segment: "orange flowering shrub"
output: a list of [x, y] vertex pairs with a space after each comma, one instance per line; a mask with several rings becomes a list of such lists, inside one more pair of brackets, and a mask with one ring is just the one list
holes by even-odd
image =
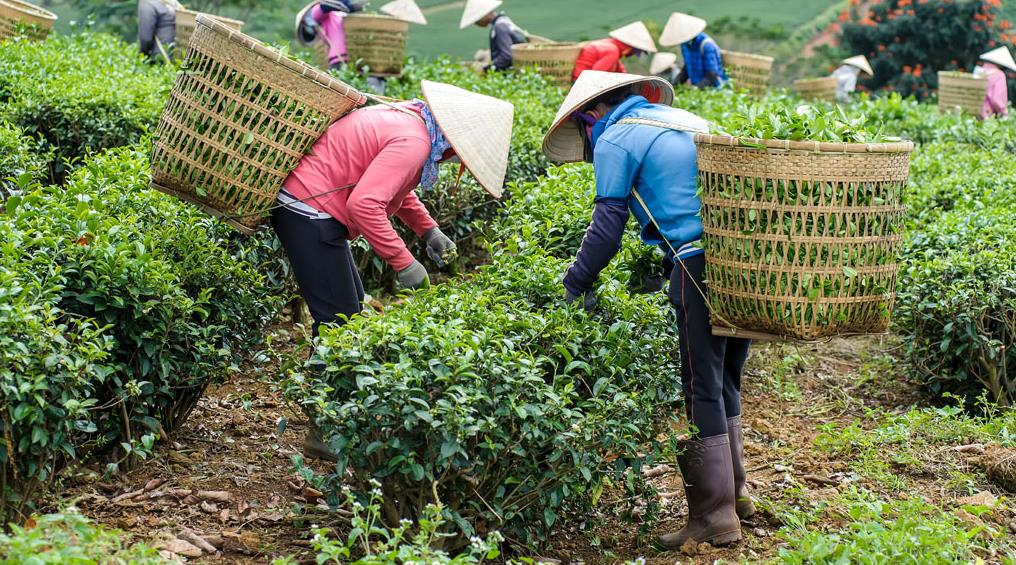
[[851, 0], [848, 19], [837, 22], [842, 29], [841, 46], [851, 54], [866, 54], [877, 76], [863, 81], [861, 86], [872, 91], [894, 91], [924, 99], [932, 95], [937, 88], [937, 70], [972, 70], [979, 54], [999, 45], [1012, 44], [1016, 34], [1012, 34], [1012, 22], [998, 18], [1001, 0], [883, 0], [866, 5]]

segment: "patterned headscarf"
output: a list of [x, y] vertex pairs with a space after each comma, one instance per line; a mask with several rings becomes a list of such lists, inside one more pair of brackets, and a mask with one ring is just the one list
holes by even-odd
[[430, 153], [422, 171], [420, 186], [430, 190], [437, 183], [439, 176], [438, 162], [443, 158], [445, 152], [452, 147], [442, 132], [428, 106], [424, 101], [415, 98], [411, 104], [421, 112], [431, 143]]

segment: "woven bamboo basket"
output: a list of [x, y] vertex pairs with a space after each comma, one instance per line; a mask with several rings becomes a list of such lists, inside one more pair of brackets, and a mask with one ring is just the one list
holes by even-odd
[[188, 70], [180, 73], [157, 128], [151, 160], [153, 188], [192, 202], [248, 234], [263, 221], [268, 209], [273, 206], [282, 183], [316, 141], [333, 122], [366, 101], [361, 93], [324, 73], [293, 60], [214, 19], [199, 14], [185, 64]]
[[897, 256], [903, 238], [904, 208], [900, 201], [907, 181], [912, 143], [856, 144], [753, 140], [699, 134], [696, 138], [710, 301], [714, 334], [776, 340], [814, 340], [832, 336], [887, 332], [894, 303], [898, 269]]
[[794, 85], [795, 90], [804, 100], [817, 100], [835, 102], [836, 99], [837, 81], [836, 77], [831, 76], [827, 77], [795, 80]]
[[190, 43], [190, 39], [195, 29], [197, 15], [203, 15], [215, 19], [230, 28], [237, 31], [241, 31], [244, 25], [243, 21], [228, 18], [220, 16], [193, 11], [185, 9], [176, 10], [176, 27], [175, 50], [178, 58], [183, 59], [186, 55]]
[[28, 28], [27, 35], [34, 39], [45, 39], [58, 17], [54, 13], [29, 3], [18, 0], [0, 0], [0, 40], [16, 35], [17, 25], [23, 25]]
[[972, 74], [952, 71], [939, 71], [938, 75], [939, 85], [939, 111], [944, 112], [952, 112], [957, 110], [976, 116], [980, 114], [985, 99], [987, 88], [987, 77], [976, 77]]
[[345, 18], [345, 25], [347, 48], [350, 62], [360, 67], [364, 66], [368, 67], [370, 76], [398, 76], [402, 73], [409, 31], [409, 22], [388, 16], [372, 14], [354, 14]]
[[578, 57], [582, 47], [582, 43], [525, 43], [512, 46], [513, 63], [516, 68], [531, 66], [536, 67], [539, 73], [545, 76], [558, 86], [567, 89], [572, 83], [572, 74]]
[[753, 94], [759, 96], [765, 95], [769, 87], [771, 73], [774, 62], [772, 57], [725, 50], [721, 52], [724, 68], [735, 87], [748, 90]]

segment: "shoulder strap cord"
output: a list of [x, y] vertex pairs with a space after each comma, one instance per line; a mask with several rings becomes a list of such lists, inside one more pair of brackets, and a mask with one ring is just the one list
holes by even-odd
[[[637, 202], [656, 229], [672, 253], [674, 259], [681, 267], [703, 299], [705, 304], [711, 315], [731, 328], [737, 327], [727, 320], [714, 309], [704, 290], [693, 276], [685, 263], [664, 233], [662, 229], [637, 189], [633, 187], [632, 194]], [[695, 131], [682, 125], [661, 121], [638, 118], [624, 118], [616, 123], [623, 124], [630, 124], [645, 125], [686, 132], [695, 133]]]

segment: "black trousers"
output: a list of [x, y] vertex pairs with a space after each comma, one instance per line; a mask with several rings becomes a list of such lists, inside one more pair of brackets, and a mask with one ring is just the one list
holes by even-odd
[[669, 299], [676, 311], [680, 345], [682, 384], [688, 420], [697, 430], [698, 437], [708, 437], [727, 433], [727, 419], [741, 414], [740, 397], [741, 377], [750, 347], [750, 340], [712, 336], [707, 302], [697, 288], [707, 291], [704, 279], [705, 257], [700, 254], [683, 261], [687, 271], [678, 263], [672, 270]]
[[313, 330], [314, 336], [318, 335], [319, 325], [328, 323], [344, 323], [345, 319], [360, 312], [365, 293], [349, 247], [347, 228], [337, 220], [331, 219], [324, 220], [312, 219], [283, 208], [274, 210], [271, 221], [290, 262], [302, 296], [307, 303], [314, 321]]

